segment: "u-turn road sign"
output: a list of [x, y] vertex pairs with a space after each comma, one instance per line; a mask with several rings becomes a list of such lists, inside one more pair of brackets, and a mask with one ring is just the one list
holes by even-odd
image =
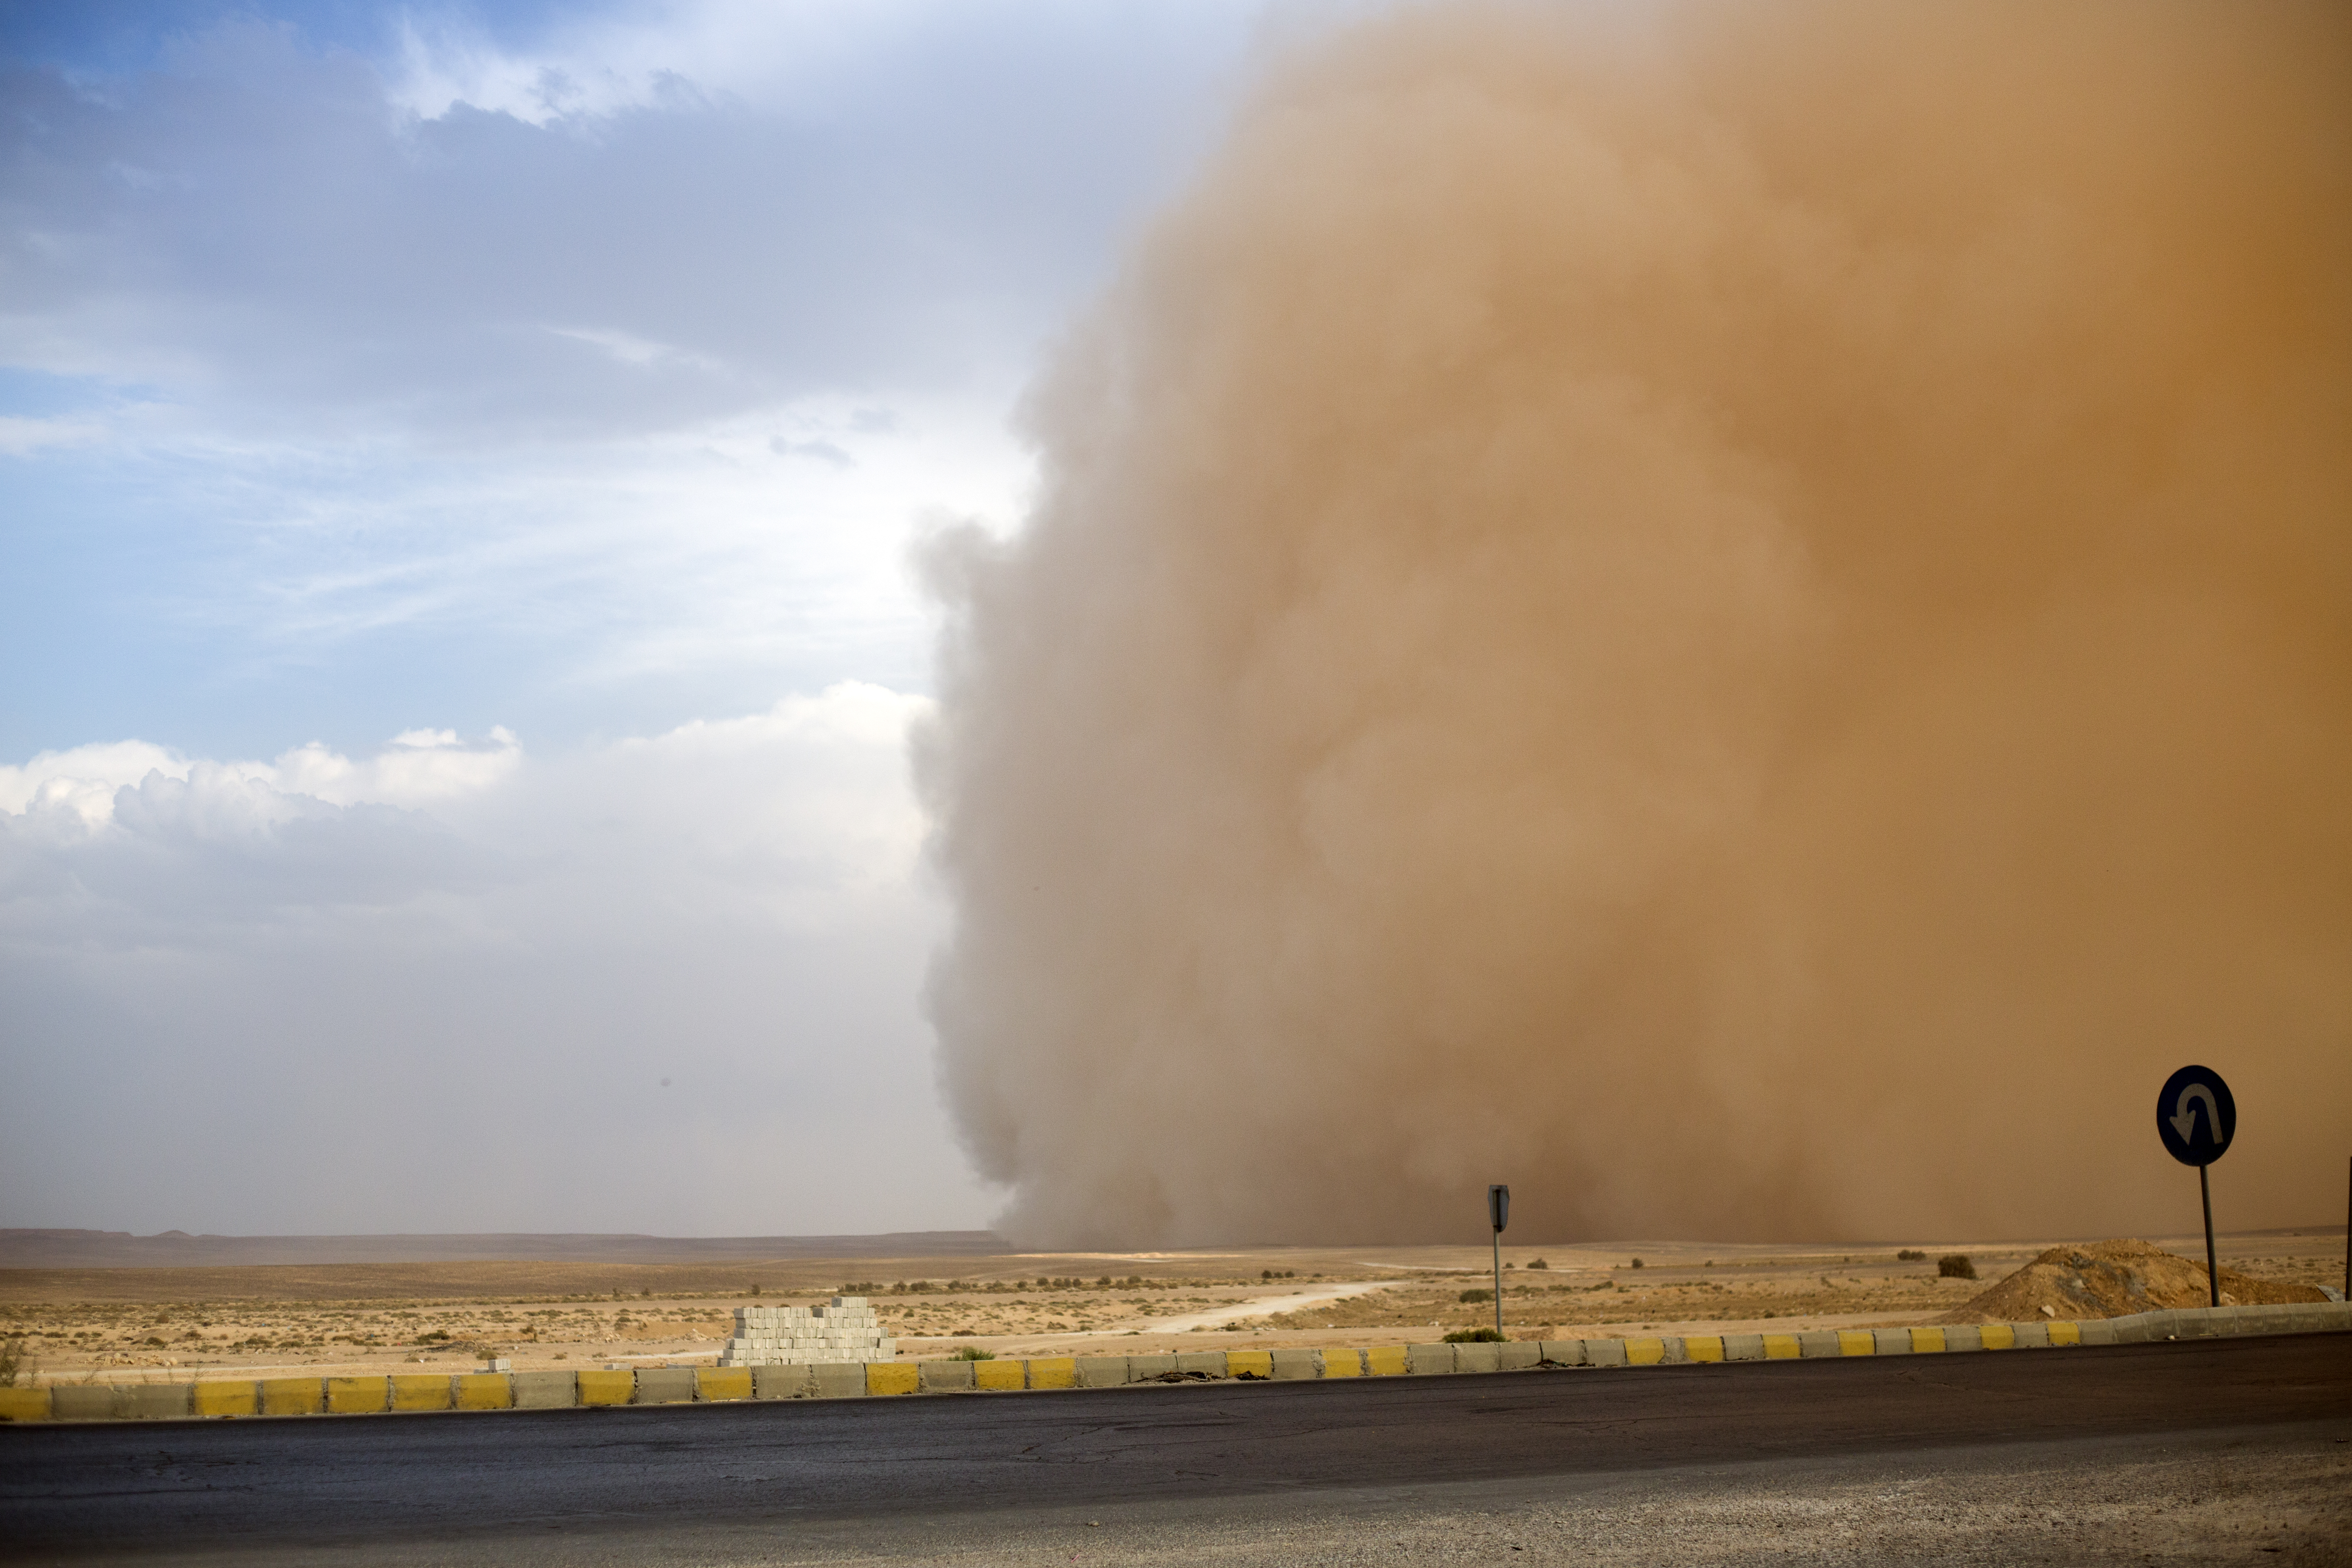
[[2159, 1095], [2157, 1112], [2158, 1131], [2168, 1152], [2183, 1164], [2202, 1167], [2218, 1160], [2228, 1150], [2235, 1130], [2235, 1101], [2222, 1078], [2211, 1069], [2198, 1065], [2181, 1068], [2167, 1080]]

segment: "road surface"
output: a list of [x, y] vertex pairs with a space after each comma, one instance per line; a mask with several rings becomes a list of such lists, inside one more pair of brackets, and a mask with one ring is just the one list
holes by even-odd
[[[2023, 1352], [1335, 1383], [1147, 1386], [1048, 1394], [0, 1429], [0, 1552], [14, 1559], [314, 1557], [331, 1548], [359, 1562], [666, 1563], [1197, 1561], [1549, 1561], [1585, 1555], [1609, 1529], [1706, 1512], [1744, 1519], [1772, 1499], [1822, 1499], [1861, 1486], [1861, 1513], [1900, 1522], [1927, 1505], [1902, 1489], [1927, 1477], [1979, 1486], [1969, 1508], [2006, 1507], [2021, 1485], [2065, 1497], [2105, 1487], [2131, 1519], [2157, 1518], [2238, 1462], [2228, 1527], [2300, 1531], [2266, 1562], [2352, 1561], [2343, 1505], [2352, 1482], [2352, 1334]], [[1697, 1537], [1674, 1533], [1622, 1561], [1711, 1561]], [[1522, 1519], [1518, 1542], [1431, 1523], [1470, 1517]], [[2016, 1562], [2059, 1540], [2036, 1528], [1995, 1555]], [[2074, 1548], [2049, 1561], [2103, 1560]]]

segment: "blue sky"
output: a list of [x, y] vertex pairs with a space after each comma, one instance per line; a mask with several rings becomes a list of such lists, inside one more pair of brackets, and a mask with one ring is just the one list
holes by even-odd
[[[0, 983], [12, 997], [0, 1041], [15, 1087], [0, 1114], [0, 1224], [232, 1230], [563, 1228], [819, 1232], [982, 1222], [995, 1199], [971, 1181], [938, 1108], [918, 993], [943, 915], [924, 878], [903, 743], [926, 710], [930, 626], [907, 560], [924, 532], [953, 520], [1018, 528], [1031, 469], [1014, 426], [1021, 389], [1212, 139], [1265, 39], [1335, 12], [1239, 0], [821, 0], [576, 5], [11, 4], [0, 5]], [[596, 1152], [611, 1139], [694, 1139], [705, 1152], [637, 1167]], [[275, 1147], [188, 1138], [191, 1123], [280, 1126]], [[352, 1106], [431, 1135], [351, 1137], [334, 1123]], [[60, 1104], [105, 1105], [96, 1121], [59, 1121]]]
[[[1013, 513], [1023, 469], [1003, 416], [1052, 332], [1104, 278], [1120, 237], [1169, 189], [1210, 130], [1253, 20], [1241, 6], [705, 5], [667, 8], [76, 7], [9, 11], [9, 294], [0, 341], [13, 555], [1, 653], [27, 674], [0, 720], [0, 756], [132, 733], [201, 752], [317, 737], [355, 746], [425, 718], [472, 731], [502, 721], [551, 742], [657, 725], [853, 677], [919, 685], [925, 660], [898, 559], [909, 514]], [[718, 637], [667, 635], [706, 622], [693, 573], [747, 587], [740, 529], [844, 512], [843, 489], [880, 490], [912, 445], [940, 459], [923, 493], [873, 498], [889, 522], [821, 523], [829, 538], [759, 564], [776, 605]], [[616, 465], [698, 498], [745, 459], [697, 457], [695, 437], [720, 431], [771, 445], [767, 518], [745, 519], [736, 495], [685, 531], [609, 501]], [[600, 469], [587, 494], [561, 493], [587, 452]]]

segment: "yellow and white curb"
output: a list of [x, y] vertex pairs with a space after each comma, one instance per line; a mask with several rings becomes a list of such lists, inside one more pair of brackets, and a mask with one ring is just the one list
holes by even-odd
[[1957, 1326], [1261, 1351], [1208, 1351], [1141, 1355], [680, 1368], [319, 1377], [0, 1388], [0, 1421], [36, 1422], [557, 1408], [1108, 1387], [1154, 1382], [1412, 1377], [1580, 1367], [1615, 1368], [1868, 1356], [1956, 1353], [2352, 1330], [2352, 1304], [2324, 1304], [2163, 1310], [2115, 1319]]

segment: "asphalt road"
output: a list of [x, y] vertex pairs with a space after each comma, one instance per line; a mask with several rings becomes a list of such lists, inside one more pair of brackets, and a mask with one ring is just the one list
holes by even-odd
[[1926, 1452], [2121, 1452], [2116, 1445], [2258, 1443], [2266, 1428], [2295, 1434], [2297, 1465], [2324, 1467], [2352, 1429], [2352, 1334], [1991, 1353], [1326, 1384], [1157, 1385], [1052, 1394], [0, 1429], [0, 1552], [17, 1559], [362, 1548], [404, 1561], [518, 1554], [552, 1561], [639, 1561], [679, 1532], [727, 1529], [837, 1538], [844, 1521], [887, 1521], [902, 1529], [1109, 1510], [1295, 1509], [1318, 1498], [1637, 1480], [1644, 1472], [1778, 1465], [1848, 1475]]

